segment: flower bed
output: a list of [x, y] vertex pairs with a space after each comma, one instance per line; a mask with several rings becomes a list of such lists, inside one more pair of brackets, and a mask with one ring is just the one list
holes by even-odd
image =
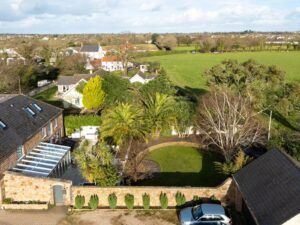
[[49, 208], [49, 204], [48, 203], [38, 204], [31, 204], [17, 203], [13, 203], [11, 204], [2, 204], [3, 209], [8, 210], [6, 209], [11, 210], [45, 210]]
[[19, 202], [13, 201], [12, 199], [8, 198], [6, 199], [4, 199], [2, 206], [3, 209], [18, 210], [22, 210], [26, 209], [31, 210], [45, 210], [49, 208], [49, 206], [48, 202], [33, 201]]

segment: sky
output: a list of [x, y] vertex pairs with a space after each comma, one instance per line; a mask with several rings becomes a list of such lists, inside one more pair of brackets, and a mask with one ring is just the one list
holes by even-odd
[[157, 32], [161, 33], [174, 32], [220, 32], [252, 30], [259, 31], [300, 31], [300, 0], [143, 0], [33, 0], [0, 0], [0, 33], [109, 33], [132, 32], [138, 33]]

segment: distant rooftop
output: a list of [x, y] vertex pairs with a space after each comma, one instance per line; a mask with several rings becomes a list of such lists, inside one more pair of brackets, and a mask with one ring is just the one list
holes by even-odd
[[92, 45], [83, 45], [80, 50], [80, 52], [98, 52], [100, 47], [98, 44], [94, 44]]

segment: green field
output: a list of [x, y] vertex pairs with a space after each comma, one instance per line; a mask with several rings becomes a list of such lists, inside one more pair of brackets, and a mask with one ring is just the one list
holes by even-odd
[[193, 88], [206, 88], [206, 79], [202, 75], [204, 71], [226, 59], [236, 59], [240, 61], [245, 61], [249, 59], [254, 59], [260, 63], [270, 65], [276, 65], [285, 71], [287, 76], [287, 80], [292, 81], [296, 81], [300, 82], [300, 52], [238, 52], [236, 53], [232, 53], [212, 54], [214, 53], [196, 54], [189, 53], [183, 54], [177, 54], [160, 56], [156, 56], [144, 58], [141, 60], [150, 61], [159, 61], [166, 70], [169, 76], [174, 83], [179, 86], [183, 87], [187, 86]]
[[213, 162], [220, 160], [218, 156], [214, 154], [207, 152], [201, 151], [197, 149], [192, 147], [178, 146], [171, 146], [155, 150], [149, 153], [146, 159], [154, 161], [160, 165], [161, 173], [148, 180], [141, 181], [141, 185], [158, 186], [215, 186], [221, 183], [224, 179], [224, 177], [216, 172]]

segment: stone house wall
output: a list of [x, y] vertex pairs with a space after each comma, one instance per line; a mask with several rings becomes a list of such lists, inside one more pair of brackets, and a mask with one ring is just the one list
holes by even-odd
[[4, 161], [0, 162], [0, 176], [8, 169], [14, 166], [18, 158], [17, 155], [17, 150], [8, 156], [7, 157]]
[[[28, 140], [24, 144], [23, 146], [24, 150], [24, 154], [26, 154], [36, 146], [39, 142], [44, 141], [48, 141], [52, 139], [54, 136], [59, 134], [60, 138], [64, 136], [63, 123], [63, 116], [61, 113], [57, 118], [54, 118], [41, 129], [34, 135]], [[44, 139], [43, 134], [43, 128], [46, 128], [46, 130], [49, 123], [51, 123], [52, 129], [52, 133], [51, 135], [47, 135]], [[54, 124], [55, 119], [57, 119], [57, 126], [55, 129]]]
[[[47, 137], [43, 138], [43, 134], [42, 130], [44, 129], [39, 130], [36, 134], [33, 134], [33, 136], [28, 138], [28, 140], [24, 143], [23, 144], [23, 153], [26, 154], [36, 146], [39, 142], [44, 141], [48, 141], [52, 138], [57, 134], [61, 137], [65, 136], [64, 135], [64, 130], [63, 117], [62, 113], [57, 117], [57, 126], [55, 129], [54, 125], [54, 121], [56, 118], [53, 118], [50, 122], [52, 125], [52, 135], [48, 135]], [[17, 152], [17, 148], [13, 153], [8, 156], [5, 160], [0, 163], [0, 175], [4, 173], [7, 170], [13, 167], [16, 163], [18, 159]], [[43, 127], [47, 127], [48, 123]]]

